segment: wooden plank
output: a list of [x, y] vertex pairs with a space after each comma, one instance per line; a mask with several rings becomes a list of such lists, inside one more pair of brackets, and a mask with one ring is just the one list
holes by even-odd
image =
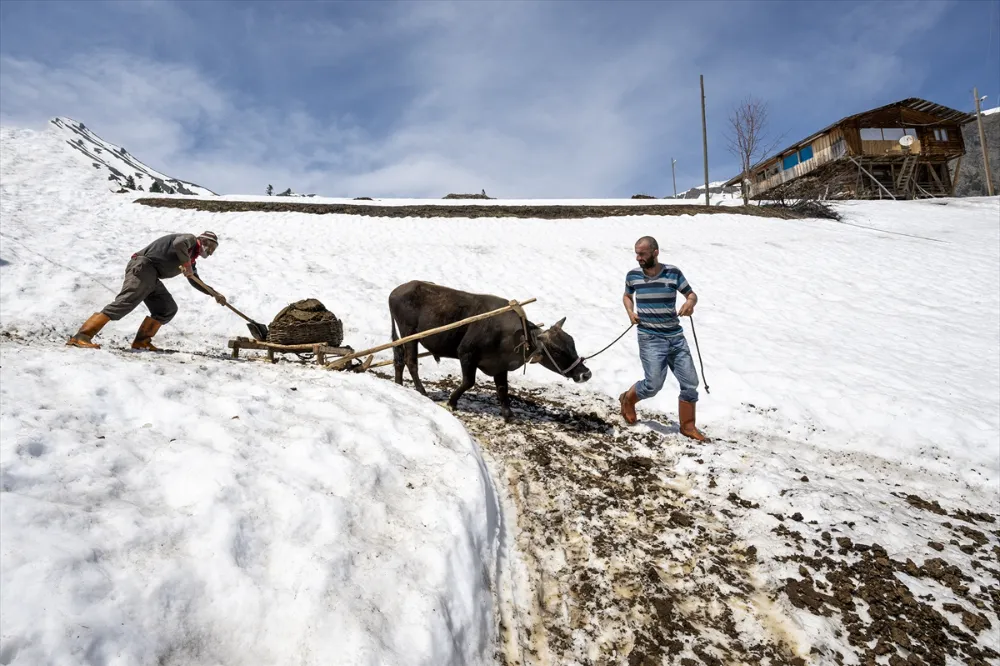
[[[391, 360], [381, 361], [377, 363], [373, 363], [370, 367], [371, 368], [383, 367], [386, 366], [394, 364], [394, 359], [389, 359]], [[433, 352], [421, 352], [417, 356], [418, 359], [433, 355]]]
[[860, 171], [866, 175], [880, 188], [879, 193], [879, 197], [881, 200], [881, 192], [884, 191], [894, 200], [897, 198], [887, 189], [886, 189], [878, 179], [862, 166], [862, 164], [850, 157], [847, 158], [856, 165]]
[[264, 350], [271, 349], [275, 351], [288, 353], [301, 352], [315, 352], [317, 345], [320, 345], [322, 352], [331, 355], [344, 355], [354, 352], [353, 348], [347, 347], [335, 347], [329, 346], [323, 343], [309, 343], [289, 345], [285, 345], [254, 340], [240, 337], [235, 340], [229, 340], [228, 346], [232, 347], [237, 343], [241, 349], [249, 349]]
[[940, 189], [942, 193], [947, 192], [947, 189], [943, 183], [940, 177], [937, 173], [935, 164], [929, 163], [926, 165], [933, 179], [936, 183]]
[[521, 306], [535, 302], [535, 297], [519, 302], [515, 300], [511, 300], [508, 305], [486, 313], [475, 315], [453, 323], [424, 331], [387, 343], [371, 348], [348, 354], [326, 365], [328, 369], [336, 370], [347, 366], [351, 360], [364, 356], [372, 355], [380, 351], [424, 338], [432, 335], [463, 326], [511, 311], [517, 306]]
[[957, 184], [962, 163], [962, 156], [960, 155], [957, 160], [954, 176], [952, 180], [949, 196], [954, 196], [955, 191]]

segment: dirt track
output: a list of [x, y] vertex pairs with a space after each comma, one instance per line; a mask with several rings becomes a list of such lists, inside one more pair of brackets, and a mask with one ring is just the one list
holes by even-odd
[[642, 215], [671, 216], [715, 214], [740, 214], [761, 217], [788, 219], [804, 218], [809, 215], [786, 209], [755, 206], [712, 206], [681, 204], [629, 205], [418, 205], [383, 206], [379, 205], [325, 204], [285, 201], [250, 202], [204, 199], [170, 198], [140, 198], [134, 202], [146, 206], [195, 210], [221, 213], [232, 212], [295, 212], [321, 215], [328, 214], [355, 215], [388, 218], [468, 218], [571, 219], [617, 217]]
[[[759, 567], [757, 550], [736, 536], [734, 524], [764, 510], [736, 495], [691, 493], [693, 480], [672, 471], [685, 456], [710, 468], [700, 446], [672, 433], [623, 428], [609, 399], [566, 392], [555, 402], [537, 389], [511, 391], [516, 421], [503, 422], [490, 385], [466, 393], [456, 415], [477, 439], [517, 511], [516, 546], [531, 593], [531, 605], [520, 604], [502, 620], [499, 664], [525, 666], [557, 664], [606, 665], [838, 664], [849, 663], [902, 665], [959, 663], [979, 665], [996, 662], [1000, 655], [978, 639], [1000, 622], [1000, 585], [974, 585], [967, 569], [1000, 575], [1000, 534], [992, 516], [959, 509], [949, 514], [934, 502], [896, 492], [899, 502], [923, 510], [929, 518], [945, 517], [963, 557], [949, 562], [948, 554], [920, 562], [893, 560], [879, 544], [852, 543], [837, 526], [803, 522], [800, 515], [780, 516], [770, 538], [789, 554], [775, 559], [799, 573], [783, 580], [768, 580]], [[837, 645], [850, 644], [850, 655], [830, 645], [803, 645], [789, 614], [797, 609], [833, 626]], [[426, 383], [431, 399], [443, 403], [455, 383], [450, 379]]]

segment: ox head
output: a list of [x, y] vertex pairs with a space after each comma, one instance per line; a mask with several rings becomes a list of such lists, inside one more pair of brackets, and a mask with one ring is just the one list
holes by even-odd
[[565, 317], [542, 333], [537, 328], [531, 332], [535, 350], [528, 361], [532, 363], [539, 363], [545, 368], [569, 378], [578, 383], [585, 382], [591, 378], [592, 374], [586, 367], [581, 356], [577, 352], [573, 338], [561, 328], [565, 321]]

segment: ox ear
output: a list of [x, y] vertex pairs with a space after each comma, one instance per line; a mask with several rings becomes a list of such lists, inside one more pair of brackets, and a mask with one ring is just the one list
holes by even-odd
[[564, 317], [561, 319], [552, 326], [551, 329], [561, 329], [563, 324], [566, 320], [566, 317]]

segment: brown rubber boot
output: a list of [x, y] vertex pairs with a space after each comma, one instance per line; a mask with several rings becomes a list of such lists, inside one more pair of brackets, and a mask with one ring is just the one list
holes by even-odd
[[92, 342], [92, 338], [97, 335], [110, 320], [107, 316], [102, 313], [95, 313], [86, 321], [77, 333], [69, 338], [66, 343], [67, 346], [74, 346], [82, 348], [88, 348], [99, 349], [100, 345]]
[[635, 408], [638, 399], [634, 384], [625, 392], [620, 395], [619, 398], [621, 409], [621, 414], [624, 419], [630, 426], [637, 422], [637, 416]]
[[679, 400], [679, 409], [680, 433], [686, 437], [700, 441], [707, 441], [707, 438], [696, 428], [696, 418], [695, 403]]
[[161, 351], [151, 343], [151, 339], [157, 332], [161, 325], [161, 323], [147, 316], [143, 321], [131, 346], [135, 350]]

